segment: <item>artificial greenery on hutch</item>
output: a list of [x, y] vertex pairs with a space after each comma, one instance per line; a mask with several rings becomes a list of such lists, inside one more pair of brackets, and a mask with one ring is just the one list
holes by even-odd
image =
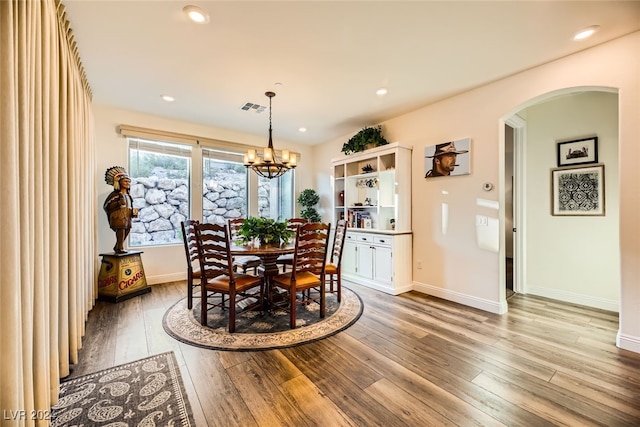
[[304, 189], [299, 195], [297, 200], [299, 204], [303, 206], [301, 213], [301, 217], [306, 219], [310, 222], [321, 222], [321, 216], [315, 208], [315, 206], [319, 203], [320, 199], [319, 195], [312, 189]]
[[370, 127], [365, 127], [352, 137], [345, 143], [344, 143], [341, 151], [347, 155], [349, 154], [363, 151], [368, 148], [372, 148], [388, 144], [389, 143], [382, 134], [382, 129], [381, 125]]

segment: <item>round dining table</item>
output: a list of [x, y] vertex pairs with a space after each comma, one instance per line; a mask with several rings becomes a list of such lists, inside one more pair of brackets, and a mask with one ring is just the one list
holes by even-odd
[[261, 275], [267, 278], [279, 273], [279, 269], [276, 262], [277, 258], [282, 255], [295, 253], [295, 243], [290, 243], [283, 245], [273, 245], [269, 244], [265, 245], [252, 245], [254, 244], [239, 245], [232, 243], [230, 249], [231, 255], [236, 256], [250, 256], [248, 255], [258, 256], [261, 260], [261, 265], [258, 269]]
[[291, 254], [295, 252], [295, 244], [292, 242], [282, 245], [254, 245], [252, 244], [238, 245], [232, 242], [230, 249], [231, 256], [247, 256], [252, 255], [260, 258], [261, 264], [258, 268], [258, 272], [264, 279], [266, 291], [266, 299], [263, 303], [263, 307], [269, 312], [273, 305], [271, 277], [280, 273], [280, 271], [276, 262], [279, 256], [286, 254]]

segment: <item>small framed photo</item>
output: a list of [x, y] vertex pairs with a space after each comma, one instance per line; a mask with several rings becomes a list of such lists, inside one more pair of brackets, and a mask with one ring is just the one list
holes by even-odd
[[585, 164], [598, 163], [598, 136], [576, 140], [561, 142], [557, 143], [557, 166], [559, 167]]
[[572, 168], [552, 169], [552, 215], [557, 216], [604, 216], [605, 212], [604, 175], [604, 165], [597, 165]]

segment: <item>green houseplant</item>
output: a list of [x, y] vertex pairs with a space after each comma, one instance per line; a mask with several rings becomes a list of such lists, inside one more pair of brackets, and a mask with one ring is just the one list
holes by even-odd
[[320, 199], [319, 195], [312, 189], [304, 189], [299, 195], [297, 201], [303, 208], [300, 214], [302, 218], [306, 219], [310, 222], [321, 222], [321, 216], [315, 208], [315, 206], [319, 203]]
[[295, 235], [295, 231], [287, 228], [286, 222], [279, 222], [273, 219], [258, 217], [248, 217], [237, 230], [241, 236], [240, 243], [248, 243], [255, 239], [259, 241], [261, 245], [279, 245], [288, 243], [291, 238]]
[[381, 125], [371, 127], [365, 127], [352, 137], [345, 143], [344, 143], [341, 151], [347, 155], [352, 153], [364, 151], [366, 149], [388, 144], [389, 143], [382, 134], [382, 129]]

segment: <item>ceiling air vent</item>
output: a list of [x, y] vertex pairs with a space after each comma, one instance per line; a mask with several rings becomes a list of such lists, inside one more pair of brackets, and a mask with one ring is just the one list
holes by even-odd
[[266, 108], [266, 106], [263, 106], [258, 104], [247, 102], [241, 108], [241, 110], [258, 113], [258, 114], [263, 112]]

